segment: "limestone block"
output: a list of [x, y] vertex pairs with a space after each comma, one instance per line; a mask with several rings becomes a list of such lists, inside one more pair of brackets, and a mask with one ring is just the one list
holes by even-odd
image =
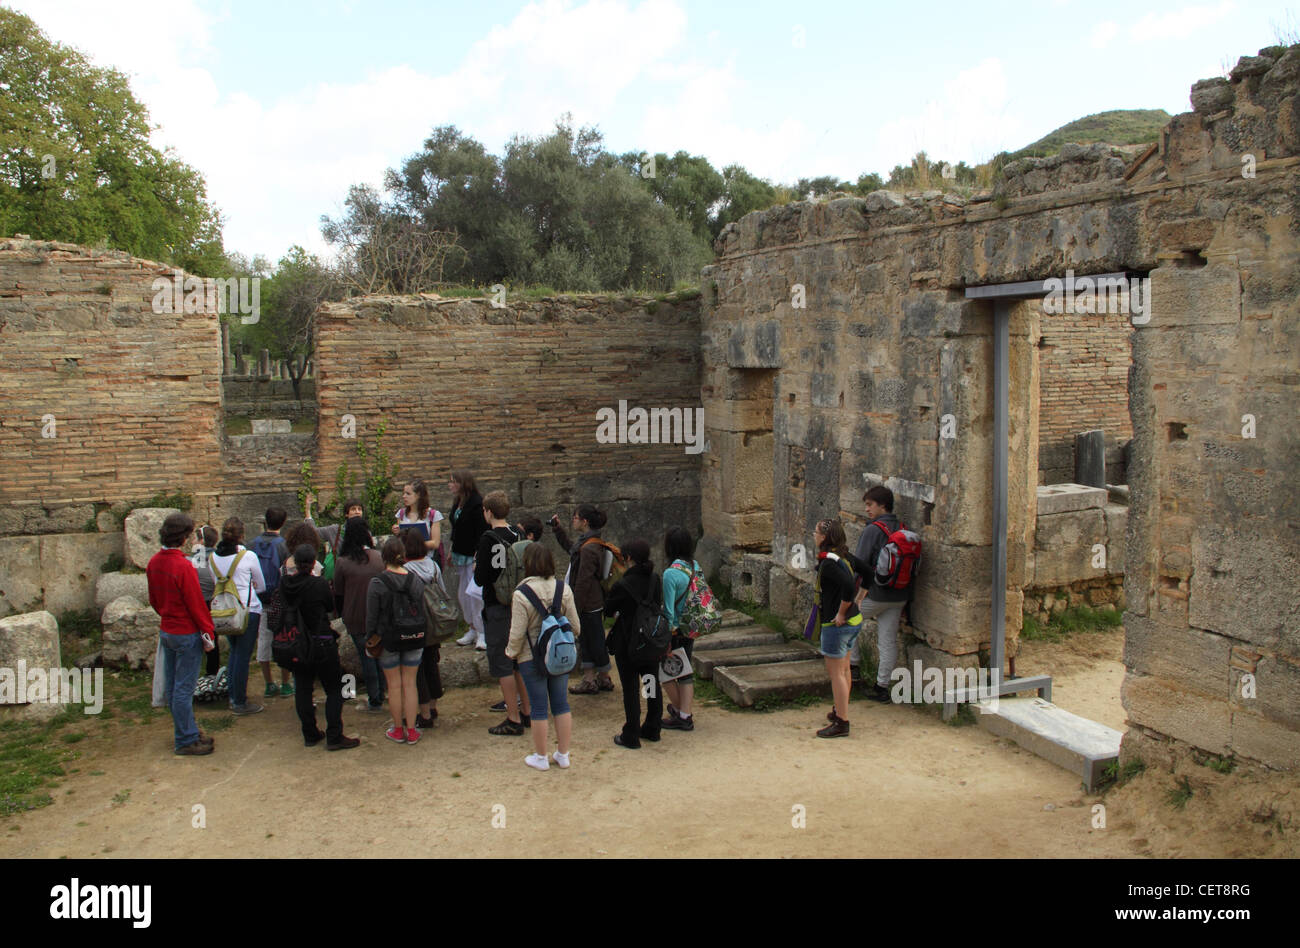
[[754, 550], [769, 548], [772, 541], [772, 512], [734, 514], [710, 509], [706, 506], [702, 512], [705, 532], [716, 537], [723, 547], [735, 547]]
[[1071, 483], [1043, 485], [1037, 486], [1037, 513], [1040, 518], [1047, 515], [1071, 512], [1104, 507], [1108, 498], [1106, 489]]
[[[61, 667], [58, 624], [54, 616], [46, 610], [9, 616], [0, 620], [0, 667], [17, 671], [17, 662], [22, 659], [28, 669], [37, 668], [48, 669]], [[53, 717], [63, 710], [59, 704], [43, 701], [18, 705], [2, 705], [6, 717], [12, 714], [20, 717], [41, 720]]]
[[1126, 535], [1129, 506], [1112, 503], [1108, 503], [1103, 509], [1106, 532], [1106, 574], [1113, 576], [1122, 576], [1124, 572], [1125, 556], [1127, 544]]
[[1264, 763], [1272, 768], [1294, 770], [1300, 766], [1300, 732], [1295, 725], [1277, 721], [1254, 713], [1238, 710], [1232, 714], [1230, 736], [1231, 749], [1234, 754]]
[[251, 419], [252, 435], [267, 435], [290, 434], [292, 430], [292, 423], [290, 419]]
[[[923, 586], [919, 588], [910, 610], [916, 635], [932, 647], [955, 654], [976, 652], [991, 645], [991, 599], [983, 589], [979, 595], [959, 595], [933, 588]], [[1022, 625], [1024, 596], [1021, 590], [1007, 590], [1006, 597], [1005, 636], [1010, 652], [1010, 642], [1018, 633]]]
[[148, 585], [146, 573], [129, 574], [120, 572], [102, 573], [95, 582], [94, 607], [102, 613], [109, 603], [122, 596], [128, 596], [142, 602], [148, 602]]
[[161, 549], [159, 531], [166, 517], [180, 511], [174, 508], [137, 508], [127, 515], [124, 526], [127, 561], [137, 568], [145, 569], [150, 558]]
[[1129, 721], [1168, 736], [1181, 740], [1212, 753], [1225, 754], [1229, 752], [1232, 712], [1228, 703], [1220, 698], [1210, 698], [1178, 687], [1167, 680], [1128, 672], [1125, 677], [1121, 696]]
[[1201, 80], [1193, 84], [1190, 95], [1190, 100], [1194, 113], [1213, 114], [1228, 108], [1234, 103], [1235, 94], [1228, 80], [1221, 77]]
[[773, 502], [773, 460], [774, 438], [772, 432], [743, 433], [721, 432], [711, 436], [712, 448], [718, 459], [718, 502], [722, 511], [733, 513], [767, 511], [770, 519]]
[[41, 568], [40, 563], [40, 537], [0, 537], [0, 615], [24, 614], [36, 609], [42, 604]]
[[1227, 700], [1231, 686], [1229, 660], [1231, 649], [1231, 641], [1219, 635], [1191, 628], [1173, 628], [1151, 618], [1126, 613], [1124, 617], [1125, 640], [1124, 661], [1130, 672], [1164, 679], [1195, 690], [1206, 696]]
[[103, 627], [103, 645], [102, 654], [105, 665], [122, 664], [129, 668], [152, 668], [160, 630], [160, 621], [157, 613], [145, 603], [130, 596], [120, 596], [106, 606], [101, 619]]
[[[1285, 724], [1297, 732], [1292, 739], [1300, 744], [1300, 668], [1272, 656], [1265, 656], [1258, 661], [1255, 668], [1255, 697], [1251, 699], [1236, 699], [1250, 710], [1260, 712], [1273, 721]], [[1240, 689], [1234, 681], [1234, 692], [1240, 695]]]
[[769, 601], [769, 574], [773, 568], [771, 556], [751, 554], [745, 554], [731, 569], [731, 589], [734, 598], [747, 600], [766, 607]]
[[1254, 525], [1248, 530], [1206, 521], [1193, 535], [1191, 548], [1192, 570], [1189, 587], [1188, 624], [1228, 635], [1283, 654], [1300, 656], [1300, 559], [1297, 555], [1295, 536]]
[[1164, 328], [1176, 326], [1198, 327], [1219, 324], [1238, 324], [1241, 317], [1241, 276], [1236, 266], [1229, 264], [1214, 264], [1201, 268], [1159, 267], [1150, 274], [1150, 320], [1144, 328]]
[[707, 429], [731, 432], [760, 431], [770, 431], [772, 427], [773, 413], [773, 404], [770, 396], [765, 399], [723, 400], [714, 399], [706, 402], [704, 406], [704, 422]]
[[41, 569], [44, 604], [46, 609], [58, 615], [64, 612], [103, 608], [96, 603], [97, 582], [104, 562], [112, 554], [122, 555], [125, 535], [120, 533], [66, 534], [47, 535], [41, 538]]
[[1106, 570], [1093, 567], [1097, 544], [1106, 545], [1105, 522], [1102, 510], [1095, 508], [1037, 517], [1035, 538], [1033, 586], [1039, 588], [1066, 584], [1107, 574]]

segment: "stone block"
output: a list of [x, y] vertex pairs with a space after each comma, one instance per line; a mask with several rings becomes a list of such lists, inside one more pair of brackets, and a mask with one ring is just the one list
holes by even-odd
[[0, 538], [0, 616], [30, 613], [37, 609], [43, 602], [40, 555], [40, 538], [32, 536]]
[[103, 638], [102, 658], [105, 665], [120, 664], [128, 668], [152, 668], [160, 630], [160, 621], [157, 613], [146, 603], [129, 596], [121, 596], [109, 603], [102, 614]]
[[704, 408], [704, 423], [707, 429], [730, 432], [771, 431], [773, 419], [773, 400], [769, 397], [767, 399], [725, 400], [712, 399], [706, 402]]
[[1226, 634], [1261, 647], [1294, 656], [1300, 655], [1300, 585], [1295, 580], [1300, 574], [1300, 564], [1294, 534], [1286, 535], [1259, 525], [1247, 529], [1206, 520], [1192, 536], [1191, 553], [1192, 570], [1188, 590], [1188, 624]]
[[1300, 767], [1300, 733], [1294, 725], [1276, 721], [1253, 712], [1237, 710], [1231, 716], [1230, 745], [1231, 751], [1238, 756], [1261, 762], [1274, 769], [1295, 770]]
[[798, 624], [801, 631], [814, 602], [813, 583], [813, 574], [810, 570], [801, 576], [781, 567], [774, 567], [769, 574], [768, 609], [776, 614], [788, 618], [792, 624]]
[[[992, 602], [987, 594], [962, 596], [930, 587], [920, 586], [910, 609], [915, 634], [932, 647], [955, 654], [973, 653], [990, 646]], [[1008, 590], [1006, 596], [1005, 634], [1009, 653], [1012, 639], [1018, 635], [1022, 623], [1024, 598], [1022, 590]]]
[[[1166, 328], [1178, 326], [1199, 327], [1217, 324], [1237, 325], [1241, 318], [1241, 276], [1236, 266], [1229, 264], [1213, 264], [1201, 268], [1159, 267], [1150, 274], [1150, 319], [1144, 328]], [[1183, 343], [1180, 336], [1174, 343]]]
[[774, 439], [772, 433], [768, 432], [735, 433], [723, 432], [712, 438], [712, 448], [718, 458], [718, 502], [722, 512], [733, 513], [766, 512], [770, 522], [773, 503], [773, 459]]
[[123, 596], [128, 596], [142, 602], [148, 602], [148, 583], [146, 573], [134, 573], [110, 572], [101, 574], [96, 581], [94, 597], [94, 606], [101, 613], [113, 600]]
[[1278, 723], [1284, 724], [1293, 730], [1295, 742], [1300, 743], [1300, 668], [1275, 656], [1265, 656], [1258, 661], [1255, 668], [1255, 698], [1250, 700], [1237, 699], [1240, 703]]
[[[16, 671], [18, 661], [23, 661], [28, 669], [39, 668], [46, 669], [62, 667], [57, 619], [50, 612], [42, 610], [0, 618], [0, 668]], [[4, 712], [0, 720], [11, 715], [28, 719], [45, 720], [54, 717], [62, 710], [60, 705], [45, 700], [32, 703], [0, 705]]]
[[290, 419], [251, 419], [251, 435], [273, 435], [290, 434], [292, 430], [292, 423]]
[[[1107, 569], [1093, 566], [1097, 555], [1096, 544], [1106, 545], [1105, 521], [1102, 510], [1094, 508], [1037, 517], [1036, 526], [1032, 586], [1040, 588], [1067, 584], [1080, 580], [1106, 575]], [[1107, 562], [1111, 552], [1107, 549]]]
[[159, 531], [166, 517], [180, 511], [175, 508], [138, 508], [128, 514], [124, 522], [126, 558], [130, 564], [142, 570], [147, 567], [149, 559], [161, 549]]
[[747, 600], [761, 606], [768, 606], [769, 574], [773, 567], [771, 557], [763, 555], [744, 554], [738, 563], [734, 564], [731, 571], [731, 584], [732, 596], [737, 599]]
[[705, 532], [717, 538], [718, 542], [725, 547], [729, 547], [756, 550], [769, 548], [772, 541], [772, 512], [746, 513], [727, 513], [713, 509], [706, 505], [702, 511]]
[[100, 610], [96, 598], [97, 584], [103, 563], [112, 554], [122, 555], [125, 535], [119, 533], [87, 533], [48, 535], [41, 538], [41, 569], [44, 607], [57, 615], [67, 611]]
[[1037, 513], [1039, 518], [1050, 515], [1105, 507], [1108, 497], [1107, 489], [1071, 483], [1038, 486], [1036, 492]]
[[465, 687], [493, 681], [489, 673], [486, 653], [474, 649], [458, 648], [453, 645], [449, 647], [444, 646], [440, 651], [439, 671], [444, 687]]
[[1127, 545], [1126, 536], [1129, 506], [1109, 502], [1103, 509], [1106, 535], [1106, 574], [1113, 576], [1123, 576]]
[[1164, 735], [1186, 742], [1209, 752], [1222, 755], [1230, 752], [1232, 709], [1222, 698], [1210, 698], [1182, 688], [1168, 680], [1127, 672], [1120, 696], [1129, 721]]
[[761, 697], [792, 699], [804, 694], [830, 694], [830, 684], [824, 661], [820, 660], [749, 666], [721, 667], [714, 670], [713, 679], [720, 689], [741, 706], [751, 706]]
[[1228, 700], [1231, 686], [1229, 663], [1232, 641], [1219, 635], [1190, 628], [1171, 628], [1151, 618], [1125, 614], [1124, 661], [1130, 672], [1167, 680], [1195, 690], [1208, 697]]

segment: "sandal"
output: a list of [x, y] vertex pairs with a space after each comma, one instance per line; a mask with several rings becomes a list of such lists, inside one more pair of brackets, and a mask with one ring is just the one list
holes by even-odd
[[611, 678], [609, 676], [605, 676], [600, 680], [598, 682], [598, 689], [602, 692], [614, 690], [614, 685]]
[[512, 722], [508, 718], [500, 724], [494, 727], [489, 728], [488, 732], [493, 735], [504, 736], [518, 736], [524, 734], [525, 730], [524, 725], [520, 722]]
[[594, 680], [587, 680], [585, 679], [576, 686], [570, 687], [569, 694], [582, 695], [597, 694], [602, 690]]

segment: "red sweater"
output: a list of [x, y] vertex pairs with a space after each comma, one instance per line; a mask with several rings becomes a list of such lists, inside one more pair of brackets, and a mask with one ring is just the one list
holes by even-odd
[[162, 632], [179, 635], [205, 632], [212, 633], [214, 629], [209, 610], [204, 601], [199, 584], [196, 569], [179, 548], [164, 548], [151, 558], [146, 568], [150, 605], [160, 615]]

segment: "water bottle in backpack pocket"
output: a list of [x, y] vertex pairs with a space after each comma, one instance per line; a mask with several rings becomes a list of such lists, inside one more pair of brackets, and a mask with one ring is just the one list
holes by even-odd
[[533, 589], [524, 582], [518, 588], [542, 617], [540, 633], [535, 643], [527, 636], [536, 670], [544, 668], [547, 674], [555, 676], [567, 676], [577, 666], [578, 654], [573, 630], [562, 609], [563, 583], [557, 581], [554, 600], [549, 611], [544, 605]]

